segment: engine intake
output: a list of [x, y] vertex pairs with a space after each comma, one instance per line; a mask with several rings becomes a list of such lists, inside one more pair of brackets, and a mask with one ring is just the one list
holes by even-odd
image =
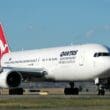
[[16, 88], [20, 86], [22, 81], [22, 77], [21, 74], [15, 71], [13, 71], [9, 69], [4, 69], [0, 74], [0, 87], [7, 88]]
[[7, 79], [6, 81], [8, 86], [11, 87], [18, 87], [21, 83], [21, 75], [19, 73], [15, 72], [12, 72], [8, 74]]

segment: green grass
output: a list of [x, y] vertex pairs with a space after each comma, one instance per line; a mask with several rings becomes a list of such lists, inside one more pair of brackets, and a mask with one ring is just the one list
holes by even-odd
[[91, 107], [93, 108], [98, 107], [102, 108], [104, 107], [108, 107], [108, 110], [110, 110], [110, 99], [106, 98], [92, 98], [94, 97], [88, 98], [76, 98], [72, 97], [68, 98], [52, 97], [45, 96], [39, 97], [34, 96], [36, 97], [32, 98], [18, 98], [0, 99], [0, 109], [7, 109], [8, 107], [8, 110], [11, 109], [11, 110], [14, 109], [37, 109], [35, 108], [39, 109], [58, 108], [73, 108], [71, 107], [79, 108], [77, 107], [84, 108], [91, 108]]

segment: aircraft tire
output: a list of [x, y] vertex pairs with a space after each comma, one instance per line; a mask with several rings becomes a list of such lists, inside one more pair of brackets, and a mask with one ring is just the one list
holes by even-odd
[[67, 95], [78, 95], [79, 93], [79, 89], [77, 88], [65, 88], [64, 90], [64, 94]]
[[104, 89], [100, 89], [98, 92], [98, 95], [105, 95], [105, 90]]
[[23, 95], [23, 90], [24, 92], [23, 88], [11, 88], [13, 89], [9, 89], [9, 95]]

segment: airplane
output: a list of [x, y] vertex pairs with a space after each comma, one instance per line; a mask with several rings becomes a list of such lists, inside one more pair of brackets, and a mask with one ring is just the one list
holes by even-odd
[[23, 94], [23, 87], [21, 87], [21, 84], [25, 81], [36, 81], [34, 82], [41, 81], [63, 82], [65, 81], [69, 83], [70, 87], [66, 88], [64, 88], [64, 94], [67, 95], [78, 95], [79, 93], [79, 88], [74, 86], [75, 81], [94, 81], [98, 88], [98, 94], [100, 95], [104, 95], [105, 93], [105, 89], [109, 89], [110, 81], [110, 50], [107, 46], [99, 44], [87, 44], [77, 45], [67, 46], [48, 48], [32, 50], [28, 50], [15, 52], [11, 52], [6, 38], [3, 29], [2, 25], [0, 23], [0, 61], [1, 65], [0, 74], [0, 87], [3, 88], [9, 88], [9, 92], [11, 95], [18, 94]]

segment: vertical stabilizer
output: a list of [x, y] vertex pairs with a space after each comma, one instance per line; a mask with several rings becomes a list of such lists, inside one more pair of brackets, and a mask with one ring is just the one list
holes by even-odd
[[9, 48], [5, 35], [3, 31], [3, 28], [1, 24], [0, 25], [0, 60], [4, 54], [9, 53], [10, 49], [9, 51]]

